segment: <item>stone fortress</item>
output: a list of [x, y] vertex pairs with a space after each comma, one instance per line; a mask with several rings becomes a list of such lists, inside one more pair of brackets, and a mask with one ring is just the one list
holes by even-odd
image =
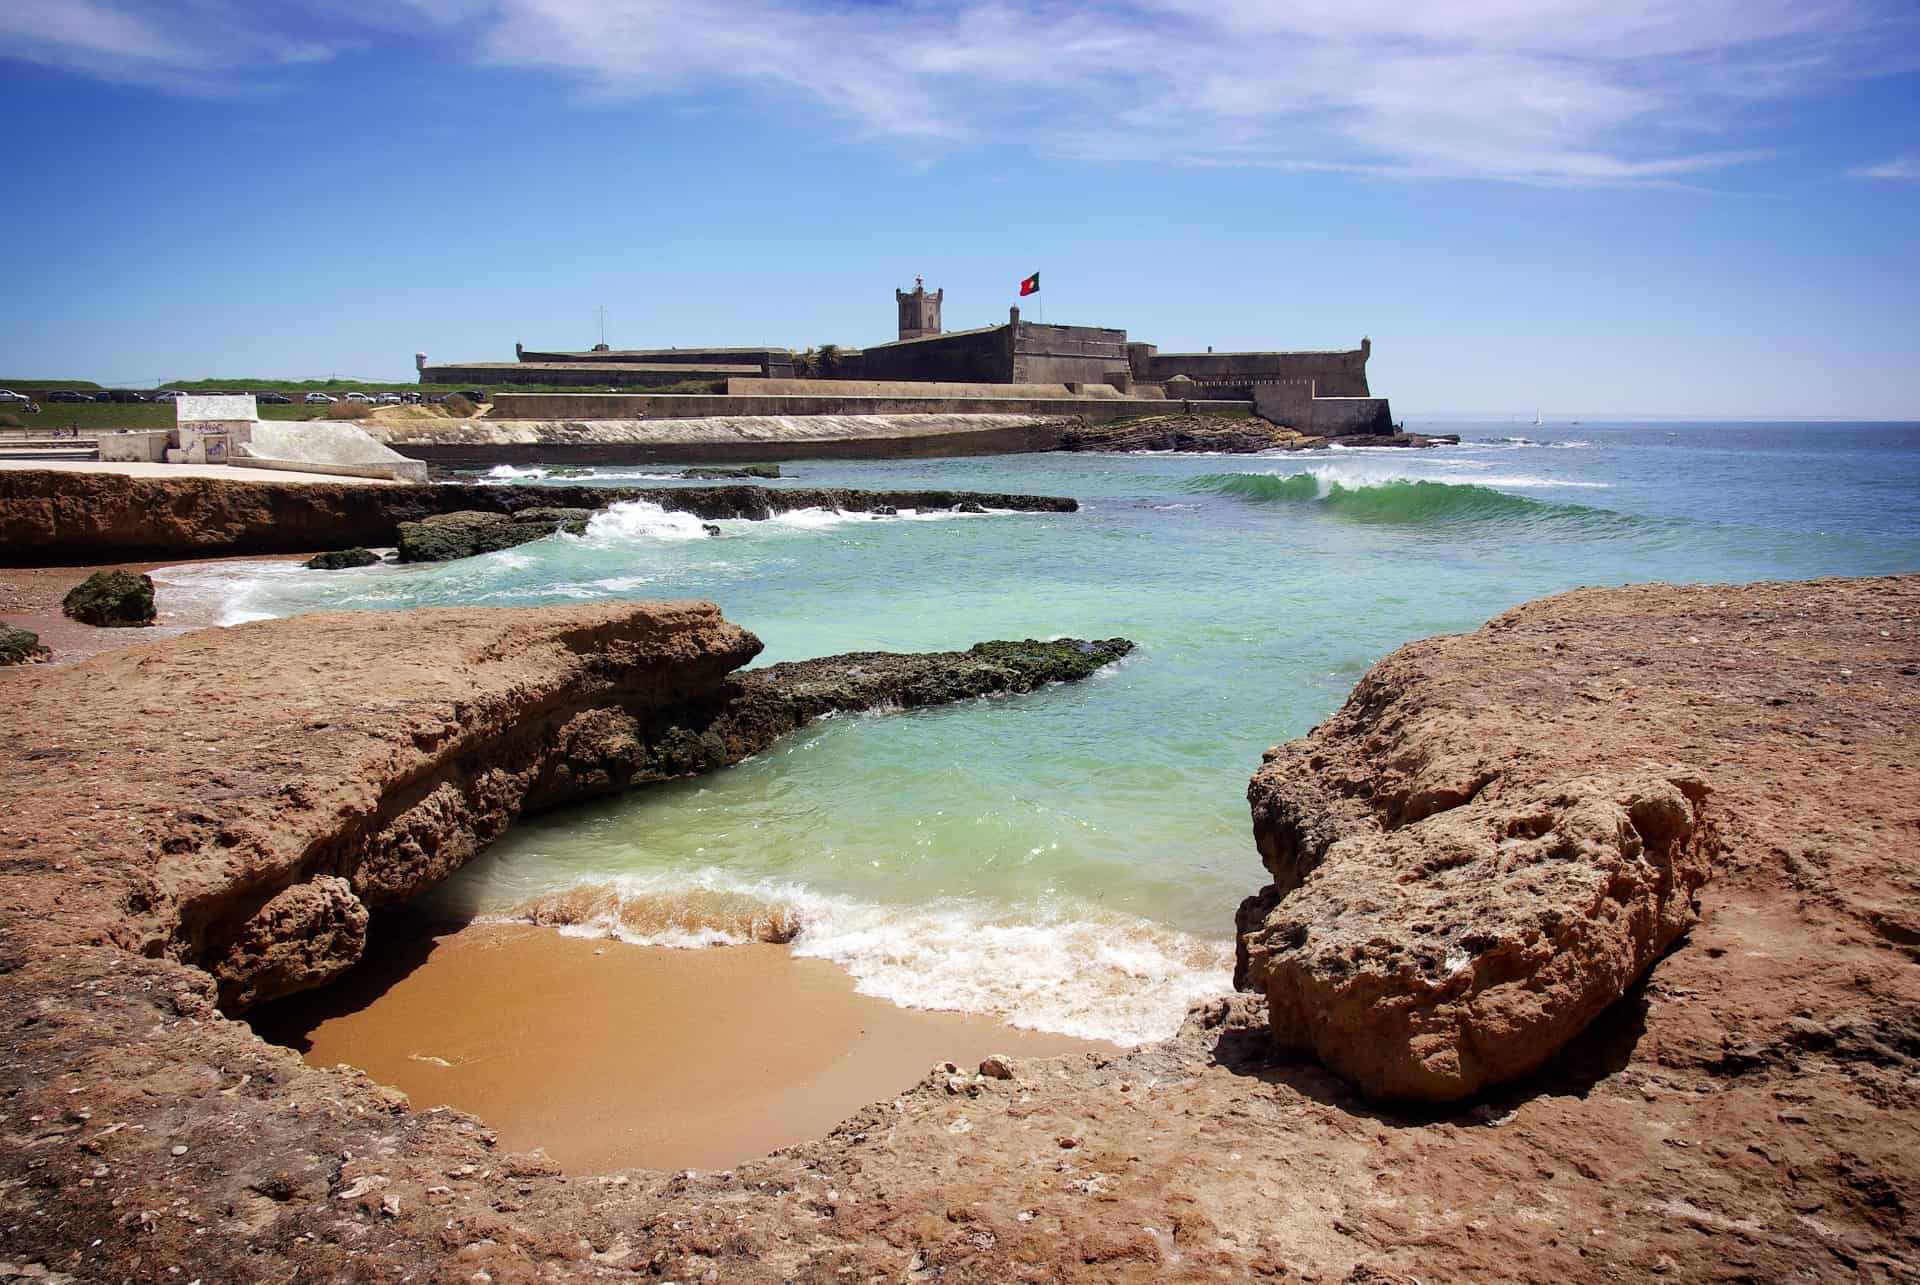
[[[1027, 321], [1014, 305], [1005, 323], [955, 331], [941, 329], [944, 289], [929, 292], [917, 277], [913, 291], [895, 290], [899, 336], [890, 342], [839, 351], [833, 378], [805, 378], [792, 350], [773, 347], [615, 350], [603, 344], [586, 351], [534, 351], [515, 344], [516, 361], [428, 365], [425, 354], [415, 354], [421, 382], [591, 390], [603, 395], [506, 393], [495, 399], [502, 413], [590, 418], [729, 414], [830, 414], [880, 410], [996, 408], [1019, 403], [1072, 413], [1077, 402], [1096, 419], [1149, 412], [1171, 400], [1197, 410], [1247, 410], [1303, 433], [1330, 436], [1393, 432], [1389, 403], [1371, 394], [1366, 373], [1370, 340], [1351, 350], [1162, 353], [1155, 344], [1131, 341], [1124, 329]], [[673, 395], [692, 383], [708, 386], [698, 394]]]

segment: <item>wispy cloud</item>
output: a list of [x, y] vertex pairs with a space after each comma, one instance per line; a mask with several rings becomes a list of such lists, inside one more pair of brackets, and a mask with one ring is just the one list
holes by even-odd
[[1854, 169], [1849, 173], [1855, 177], [1916, 180], [1920, 178], [1920, 153], [1906, 153], [1876, 165]]
[[[768, 110], [807, 109], [866, 138], [893, 140], [931, 155], [946, 147], [1014, 141], [1052, 154], [1560, 184], [1667, 183], [1732, 167], [1769, 149], [1755, 105], [1786, 104], [1850, 78], [1912, 64], [1920, 21], [1894, 0], [1465, 0], [1437, 6], [1394, 0], [1106, 0], [895, 0], [299, 0], [336, 41], [398, 26], [443, 36], [486, 65], [555, 71], [601, 96], [677, 99], [740, 94]], [[218, 0], [13, 0], [0, 29], [17, 56], [166, 85], [193, 65], [181, 51], [218, 43], [290, 41], [284, 6], [260, 6], [247, 23]]]
[[50, 66], [104, 81], [150, 86], [186, 95], [249, 92], [263, 85], [262, 67], [324, 63], [357, 42], [352, 36], [299, 34], [288, 22], [264, 21], [254, 6], [221, 0], [179, 0], [175, 3], [132, 4], [119, 0], [9, 0], [0, 7], [0, 57]]

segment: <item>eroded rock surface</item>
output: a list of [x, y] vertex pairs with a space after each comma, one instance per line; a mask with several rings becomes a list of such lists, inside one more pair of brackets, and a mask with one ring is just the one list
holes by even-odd
[[583, 536], [593, 509], [544, 507], [526, 509], [510, 514], [479, 512], [456, 512], [399, 524], [397, 536], [398, 560], [402, 562], [433, 562], [448, 561], [513, 547], [561, 532]]
[[772, 488], [754, 485], [634, 487], [461, 484], [297, 484], [205, 478], [144, 478], [56, 471], [0, 470], [0, 546], [16, 564], [94, 564], [127, 560], [395, 546], [400, 524], [458, 512], [512, 514], [535, 508], [599, 509], [621, 501], [644, 500], [706, 519], [760, 519], [806, 507], [868, 513], [877, 507], [948, 509], [967, 499], [991, 509], [1027, 512], [1074, 512], [1078, 506], [1072, 498], [940, 490], [872, 491], [841, 488]]
[[[1550, 780], [1688, 764], [1709, 789], [1701, 809], [1723, 844], [1688, 940], [1533, 1078], [1472, 1106], [1402, 1112], [1370, 1105], [1317, 1063], [1274, 1059], [1263, 998], [1246, 994], [1199, 1009], [1176, 1039], [1123, 1055], [1011, 1061], [1009, 1079], [938, 1072], [851, 1118], [826, 1138], [719, 1173], [566, 1175], [540, 1155], [503, 1155], [481, 1120], [409, 1104], [350, 1070], [316, 1070], [221, 1015], [207, 971], [121, 944], [149, 916], [129, 899], [131, 871], [177, 859], [155, 845], [175, 833], [215, 835], [233, 800], [258, 795], [311, 836], [303, 790], [333, 772], [327, 726], [345, 711], [346, 666], [305, 681], [283, 671], [262, 736], [211, 746], [183, 725], [160, 752], [119, 753], [100, 717], [73, 709], [74, 737], [32, 696], [45, 671], [0, 672], [8, 784], [33, 780], [34, 813], [0, 812], [0, 1260], [85, 1281], [426, 1280], [1013, 1281], [1902, 1281], [1920, 1272], [1920, 895], [1913, 873], [1920, 754], [1920, 577], [1779, 585], [1634, 588], [1569, 594], [1511, 612], [1499, 626], [1405, 648], [1379, 665], [1335, 724], [1367, 722], [1359, 698], [1398, 689], [1402, 702], [1379, 705], [1369, 779], [1338, 775], [1361, 757], [1329, 758], [1321, 789], [1341, 806], [1436, 818], [1515, 778], [1513, 799]], [[423, 659], [419, 694], [386, 706], [393, 766], [405, 766], [448, 725], [467, 678], [439, 685]], [[86, 691], [132, 720], [177, 708], [118, 669]], [[482, 676], [480, 701], [498, 690], [485, 665], [423, 641], [419, 653]], [[206, 776], [206, 798], [161, 786], [183, 772]], [[581, 722], [578, 736], [628, 744], [630, 733]], [[71, 795], [40, 792], [64, 775]]]
[[305, 565], [308, 569], [321, 570], [351, 569], [379, 564], [381, 560], [379, 555], [362, 546], [348, 549], [324, 552], [306, 560]]
[[1181, 452], [1250, 454], [1277, 450], [1296, 451], [1324, 449], [1330, 445], [1349, 447], [1426, 447], [1459, 442], [1458, 435], [1433, 436], [1400, 432], [1388, 434], [1312, 435], [1250, 415], [1239, 417], [1219, 415], [1169, 414], [1098, 423], [1080, 423], [1063, 430], [1055, 449], [1070, 452]]

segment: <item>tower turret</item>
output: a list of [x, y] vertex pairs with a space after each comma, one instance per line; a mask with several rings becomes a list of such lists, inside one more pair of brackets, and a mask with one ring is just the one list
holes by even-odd
[[941, 331], [941, 306], [944, 295], [944, 288], [930, 294], [924, 289], [924, 277], [916, 276], [914, 290], [910, 293], [896, 290], [899, 319], [899, 339], [904, 340], [939, 335]]

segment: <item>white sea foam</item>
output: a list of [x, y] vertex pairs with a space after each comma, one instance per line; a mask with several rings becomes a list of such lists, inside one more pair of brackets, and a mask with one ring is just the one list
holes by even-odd
[[1438, 468], [1433, 471], [1370, 461], [1332, 462], [1267, 475], [1287, 478], [1307, 475], [1317, 479], [1323, 497], [1335, 486], [1348, 490], [1371, 488], [1407, 483], [1432, 482], [1447, 485], [1472, 485], [1498, 489], [1610, 489], [1613, 484], [1608, 482], [1573, 480], [1530, 474], [1475, 474], [1469, 477], [1448, 477], [1440, 470], [1486, 467], [1465, 461], [1436, 461]]
[[590, 518], [584, 538], [592, 547], [603, 548], [639, 542], [701, 540], [709, 538], [701, 519], [694, 514], [665, 511], [660, 504], [648, 501], [625, 501], [613, 505]]
[[885, 906], [765, 880], [740, 880], [720, 870], [667, 875], [625, 876], [535, 898], [492, 920], [550, 924], [570, 935], [615, 938], [638, 944], [690, 948], [760, 941], [790, 941], [795, 955], [832, 961], [851, 974], [859, 991], [906, 1007], [957, 1010], [989, 1015], [1021, 1027], [1132, 1045], [1172, 1035], [1191, 1003], [1229, 991], [1233, 949], [1229, 942], [1205, 940], [1150, 921], [1090, 908], [1043, 905], [1010, 911], [959, 898], [909, 907]]
[[501, 464], [489, 469], [483, 476], [485, 480], [500, 481], [524, 481], [545, 477], [545, 470], [538, 467], [521, 468], [510, 464]]

